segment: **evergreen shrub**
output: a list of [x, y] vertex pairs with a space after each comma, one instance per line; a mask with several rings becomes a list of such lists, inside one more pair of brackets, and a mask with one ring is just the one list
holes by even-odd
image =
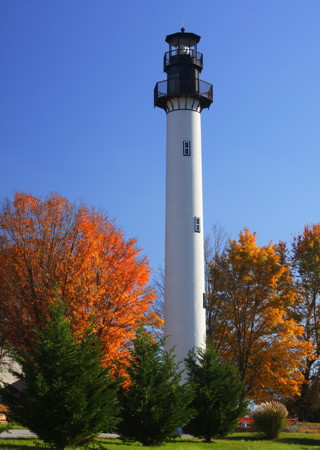
[[173, 353], [164, 351], [163, 344], [155, 341], [153, 337], [142, 329], [139, 328], [131, 350], [131, 362], [127, 370], [130, 380], [129, 388], [121, 388], [119, 395], [121, 408], [121, 421], [118, 426], [118, 431], [123, 441], [137, 441], [146, 446], [155, 446], [160, 445], [169, 438], [177, 436], [177, 430], [185, 425], [190, 419], [192, 412], [189, 407], [193, 394], [188, 384], [182, 384], [182, 371], [174, 361]]
[[87, 444], [101, 431], [112, 428], [116, 425], [118, 412], [117, 391], [118, 387], [109, 377], [109, 370], [101, 367], [101, 357], [100, 344], [91, 328], [75, 339], [72, 334], [70, 325], [64, 315], [64, 305], [58, 301], [51, 311], [51, 316], [46, 322], [42, 331], [38, 331], [33, 349], [21, 356], [15, 356], [22, 369], [22, 373], [14, 373], [22, 382], [23, 387], [21, 391], [8, 384], [3, 391], [3, 401], [10, 409], [11, 418], [35, 433], [46, 443], [58, 449], [62, 449]]
[[244, 385], [239, 375], [236, 370], [232, 365], [223, 363], [220, 361], [212, 345], [208, 344], [206, 349], [199, 348], [195, 351], [191, 351], [186, 361], [187, 374], [195, 395], [190, 407], [195, 411], [195, 416], [185, 428], [186, 432], [210, 442], [212, 437], [222, 437], [234, 431], [238, 422], [238, 418], [246, 412], [247, 408], [247, 402], [243, 400], [243, 395]]

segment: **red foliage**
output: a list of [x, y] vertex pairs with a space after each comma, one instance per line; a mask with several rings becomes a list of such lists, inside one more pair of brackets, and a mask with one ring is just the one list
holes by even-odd
[[149, 310], [155, 294], [147, 287], [150, 271], [146, 258], [140, 258], [135, 239], [125, 240], [123, 233], [107, 217], [85, 206], [72, 207], [66, 199], [57, 194], [52, 194], [44, 200], [22, 193], [17, 193], [13, 202], [7, 201], [3, 204], [0, 214], [0, 259], [1, 329], [6, 337], [8, 344], [18, 351], [30, 349], [35, 329], [42, 328], [43, 320], [48, 314], [48, 306], [58, 296], [67, 303], [67, 314], [71, 321], [75, 334], [82, 332], [92, 321], [103, 345], [107, 364], [116, 358], [126, 362], [127, 355], [126, 346], [139, 324], [145, 323], [151, 324], [158, 320]]

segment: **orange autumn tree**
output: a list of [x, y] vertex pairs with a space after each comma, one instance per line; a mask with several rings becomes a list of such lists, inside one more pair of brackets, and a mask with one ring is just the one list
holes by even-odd
[[310, 225], [306, 225], [302, 233], [294, 237], [289, 256], [293, 271], [295, 284], [301, 300], [295, 309], [297, 318], [304, 327], [303, 340], [313, 343], [313, 354], [305, 359], [305, 366], [302, 372], [304, 377], [304, 382], [299, 395], [296, 400], [296, 412], [299, 416], [299, 420], [308, 421], [319, 420], [320, 380], [320, 223]]
[[67, 305], [66, 315], [70, 318], [75, 335], [80, 333], [92, 323], [101, 340], [106, 358], [104, 363], [109, 364], [115, 359], [125, 362], [128, 356], [126, 349], [128, 340], [133, 337], [136, 329], [141, 323], [152, 324], [158, 319], [149, 310], [155, 294], [147, 287], [150, 271], [147, 260], [139, 256], [140, 252], [134, 239], [126, 240], [122, 232], [105, 216], [86, 206], [73, 206], [64, 198], [57, 194], [51, 194], [46, 200], [22, 193], [17, 193], [13, 202], [7, 200], [2, 205], [0, 213], [0, 259], [1, 331], [5, 336], [8, 344], [18, 352], [30, 348], [34, 334], [34, 330], [42, 327], [44, 319], [48, 314], [48, 306], [59, 296]]
[[303, 328], [293, 319], [292, 312], [298, 298], [293, 287], [289, 265], [283, 263], [279, 246], [270, 244], [261, 248], [256, 242], [256, 234], [251, 234], [247, 228], [240, 235], [238, 242], [233, 240], [222, 254], [217, 254], [211, 263], [211, 285], [208, 297], [208, 337], [223, 360], [227, 360], [236, 365], [246, 385], [246, 396], [257, 401], [263, 401], [271, 398], [275, 395], [293, 395], [297, 393], [303, 380], [301, 372], [306, 355], [310, 352], [310, 344], [301, 339]]

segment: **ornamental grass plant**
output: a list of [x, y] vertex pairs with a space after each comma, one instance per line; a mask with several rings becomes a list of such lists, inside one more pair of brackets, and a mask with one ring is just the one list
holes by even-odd
[[270, 440], [278, 438], [279, 434], [285, 426], [287, 415], [288, 417], [288, 412], [286, 408], [283, 404], [279, 402], [272, 401], [263, 403], [257, 407], [253, 414], [254, 426], [254, 430], [263, 434], [266, 438]]

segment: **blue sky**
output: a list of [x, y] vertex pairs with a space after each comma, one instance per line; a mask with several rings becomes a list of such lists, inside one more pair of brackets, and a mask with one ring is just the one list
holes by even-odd
[[58, 192], [73, 201], [81, 199], [107, 212], [128, 237], [135, 237], [154, 269], [163, 264], [164, 254], [165, 165], [165, 112], [153, 108], [153, 89], [156, 82], [165, 79], [162, 69], [162, 57], [167, 48], [164, 37], [181, 29], [203, 36], [197, 49], [204, 53], [203, 79], [214, 84], [214, 104], [202, 113], [204, 201], [205, 228], [208, 233], [215, 222], [223, 226], [234, 239], [244, 227], [257, 232], [259, 245], [282, 240], [288, 241], [308, 223], [319, 222], [320, 165], [320, 0], [200, 0], [196, 2], [168, 0], [0, 0], [0, 178], [0, 198], [12, 197], [16, 190], [44, 196], [51, 192]]

